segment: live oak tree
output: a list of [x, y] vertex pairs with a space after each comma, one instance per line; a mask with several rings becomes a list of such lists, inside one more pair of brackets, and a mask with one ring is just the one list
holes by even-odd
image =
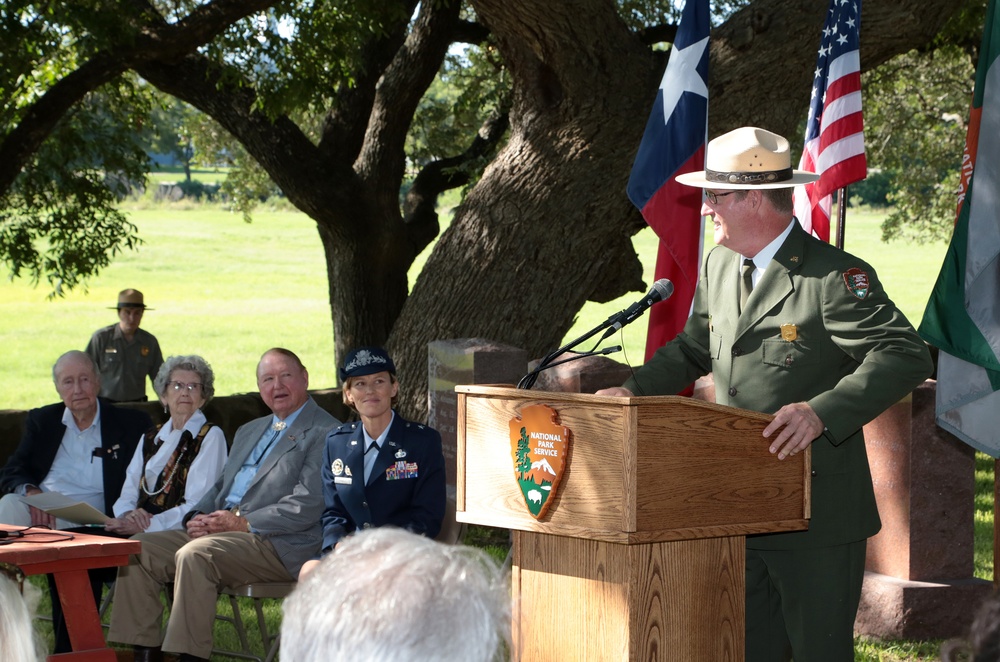
[[[85, 104], [103, 100], [107, 116], [135, 122], [143, 111], [125, 112], [129, 98], [141, 107], [145, 83], [196, 107], [226, 130], [294, 205], [315, 221], [325, 250], [337, 356], [357, 344], [386, 344], [401, 368], [403, 413], [419, 416], [425, 405], [426, 343], [441, 338], [486, 337], [542, 354], [558, 344], [585, 300], [604, 301], [644, 286], [630, 239], [643, 223], [624, 195], [628, 173], [666, 57], [650, 45], [671, 38], [672, 27], [637, 25], [647, 2], [602, 0], [471, 0], [468, 4], [387, 0], [277, 2], [273, 0], [8, 2], [0, 10], [3, 26], [0, 133], [0, 256], [17, 270], [70, 287], [107, 262], [104, 256], [137, 240], [126, 221], [93, 191], [101, 181], [121, 182], [135, 175], [126, 162], [81, 159], [67, 139]], [[826, 2], [821, 0], [755, 0], [740, 4], [712, 31], [709, 134], [752, 123], [791, 136], [800, 135]], [[478, 132], [456, 143], [450, 154], [422, 162], [401, 199], [401, 187], [411, 165], [413, 116], [452, 46], [475, 43], [502, 83], [481, 111]], [[865, 71], [931, 40], [960, 5], [952, 0], [865, 0], [862, 32], [862, 66]], [[68, 215], [51, 201], [61, 185], [89, 192], [102, 216]], [[478, 176], [441, 237], [435, 205], [440, 193], [468, 182]], [[436, 238], [437, 243], [412, 289], [406, 273], [414, 258]], [[61, 256], [31, 252], [42, 237], [75, 259], [67, 273]], [[34, 173], [60, 172], [60, 177], [26, 186]], [[94, 235], [101, 238], [81, 251], [74, 245]]]

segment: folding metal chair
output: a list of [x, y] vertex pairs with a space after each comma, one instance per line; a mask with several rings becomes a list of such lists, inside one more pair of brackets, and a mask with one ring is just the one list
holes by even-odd
[[[214, 648], [213, 654], [252, 660], [259, 662], [272, 662], [278, 653], [280, 641], [280, 631], [271, 634], [268, 630], [263, 609], [263, 601], [267, 599], [283, 599], [296, 587], [296, 582], [261, 582], [238, 586], [222, 588], [220, 595], [227, 595], [233, 612], [232, 617], [216, 613], [216, 619], [230, 623], [236, 631], [242, 650], [236, 651]], [[255, 609], [263, 647], [266, 657], [262, 658], [254, 653], [251, 649], [238, 601], [240, 597], [252, 598]]]

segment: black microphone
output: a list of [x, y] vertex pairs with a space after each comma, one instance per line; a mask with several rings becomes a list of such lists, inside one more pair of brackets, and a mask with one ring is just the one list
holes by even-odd
[[549, 367], [587, 356], [606, 354], [621, 350], [618, 346], [604, 350], [578, 354], [573, 358], [568, 359], [552, 364], [555, 358], [595, 335], [602, 330], [607, 329], [597, 344], [598, 345], [615, 332], [638, 317], [647, 309], [654, 304], [671, 296], [674, 290], [674, 286], [669, 279], [664, 278], [656, 281], [645, 297], [628, 308], [611, 316], [601, 324], [582, 336], [545, 356], [534, 369], [522, 377], [517, 386], [520, 389], [530, 389], [536, 380], [539, 373]]
[[663, 278], [656, 281], [644, 298], [636, 302], [626, 309], [608, 318], [605, 325], [610, 327], [608, 335], [628, 324], [640, 316], [651, 306], [670, 297], [674, 291], [674, 285], [669, 279]]

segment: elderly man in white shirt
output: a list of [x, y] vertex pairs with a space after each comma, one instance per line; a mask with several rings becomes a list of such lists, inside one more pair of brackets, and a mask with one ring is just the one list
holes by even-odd
[[[109, 516], [113, 516], [113, 505], [121, 492], [128, 464], [143, 433], [153, 426], [150, 417], [143, 412], [116, 407], [98, 398], [100, 379], [93, 362], [83, 351], [70, 351], [59, 357], [53, 368], [53, 378], [62, 402], [28, 411], [23, 437], [17, 449], [0, 472], [0, 492], [7, 493], [0, 501], [0, 523], [19, 526], [40, 525], [63, 529], [75, 527], [76, 523], [55, 518], [23, 502], [21, 497], [47, 492], [57, 492], [76, 501], [86, 502]], [[56, 628], [57, 652], [69, 651], [69, 641], [64, 629]], [[53, 591], [53, 621], [61, 622], [61, 611], [52, 581]]]
[[58, 492], [73, 499], [86, 502], [110, 516], [125, 479], [125, 471], [142, 433], [153, 425], [150, 417], [143, 412], [119, 408], [98, 399], [100, 380], [92, 361], [83, 351], [70, 351], [59, 357], [53, 368], [53, 378], [62, 402], [29, 411], [21, 443], [0, 472], [0, 493], [6, 494], [0, 501], [0, 522], [19, 526], [40, 525], [62, 528], [74, 527], [72, 522], [59, 521], [37, 509], [28, 507], [19, 497], [44, 492]]

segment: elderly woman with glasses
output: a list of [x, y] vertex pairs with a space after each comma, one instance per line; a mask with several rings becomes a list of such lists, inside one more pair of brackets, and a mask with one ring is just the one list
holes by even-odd
[[208, 363], [199, 356], [171, 356], [160, 368], [154, 382], [155, 389], [169, 417], [166, 423], [147, 432], [138, 446], [127, 471], [127, 475], [120, 497], [112, 508], [116, 517], [105, 522], [105, 530], [120, 535], [130, 535], [141, 532], [181, 529], [184, 516], [215, 482], [221, 473], [227, 458], [227, 443], [222, 429], [208, 422], [200, 409], [214, 396], [214, 374]]

